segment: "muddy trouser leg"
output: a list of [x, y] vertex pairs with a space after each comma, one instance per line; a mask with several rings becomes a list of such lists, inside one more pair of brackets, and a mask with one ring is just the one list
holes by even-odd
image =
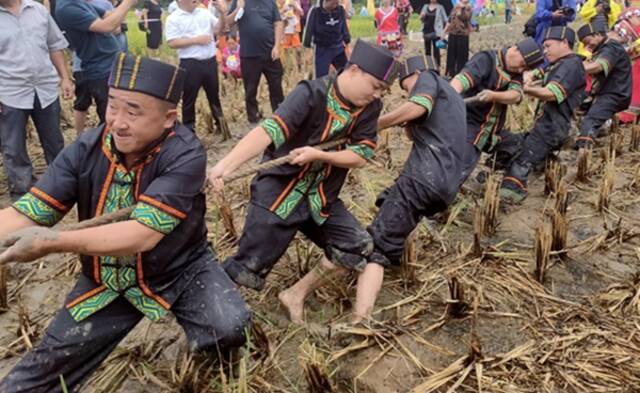
[[606, 121], [612, 118], [614, 114], [622, 110], [626, 109], [626, 105], [621, 105], [620, 98], [607, 94], [608, 95], [597, 96], [591, 105], [588, 111], [581, 121], [579, 135], [576, 140], [576, 147], [585, 147], [593, 143], [598, 136], [599, 130]]
[[250, 326], [251, 314], [239, 291], [218, 262], [213, 253], [209, 252], [202, 257], [211, 259], [206, 268], [197, 274], [172, 306], [171, 310], [184, 330], [188, 341], [190, 350], [211, 352], [225, 356], [227, 351], [240, 346], [245, 342], [245, 330]]
[[305, 206], [300, 206], [285, 220], [265, 208], [250, 204], [245, 222], [243, 232], [239, 241], [238, 251], [224, 262], [224, 269], [234, 282], [240, 285], [259, 290], [264, 287], [266, 277], [287, 249], [294, 237], [301, 222], [306, 219], [308, 210]]
[[376, 263], [386, 267], [393, 265], [399, 265], [405, 246], [406, 239], [416, 227], [423, 216], [430, 216], [446, 209], [446, 204], [437, 198], [429, 198], [429, 192], [422, 185], [401, 175], [389, 190], [374, 220], [367, 230], [372, 236], [374, 244], [374, 250], [370, 257], [369, 262]]
[[467, 151], [464, 156], [464, 160], [462, 173], [460, 182], [459, 187], [463, 185], [476, 167], [481, 156], [481, 151], [479, 150], [473, 145], [470, 142], [467, 147]]
[[[0, 392], [5, 393], [30, 392], [28, 393], [62, 392], [59, 375], [63, 375], [66, 386], [73, 391], [90, 376], [128, 333], [144, 316], [123, 297], [119, 297], [103, 309], [77, 323], [65, 308], [60, 310], [49, 326], [42, 341], [32, 350], [23, 356], [21, 360], [0, 383]], [[96, 286], [87, 278], [82, 275], [68, 297], [67, 303]]]
[[549, 153], [560, 148], [568, 136], [568, 127], [553, 124], [543, 128], [538, 126], [525, 135], [522, 145], [521, 153], [515, 159], [508, 170], [503, 180], [501, 188], [510, 189], [526, 195], [527, 191], [527, 179], [531, 169], [544, 161]]
[[329, 208], [329, 217], [322, 225], [318, 225], [314, 220], [308, 220], [300, 226], [300, 230], [308, 239], [324, 250], [325, 256], [334, 264], [352, 270], [362, 271], [366, 265], [366, 260], [373, 248], [373, 243], [370, 236], [360, 223], [347, 209], [341, 200], [336, 200]]
[[496, 170], [507, 170], [522, 150], [523, 141], [526, 134], [522, 133], [513, 133], [507, 130], [501, 129], [497, 133], [499, 140], [498, 144], [490, 152], [491, 156], [486, 164], [486, 165], [495, 169]]

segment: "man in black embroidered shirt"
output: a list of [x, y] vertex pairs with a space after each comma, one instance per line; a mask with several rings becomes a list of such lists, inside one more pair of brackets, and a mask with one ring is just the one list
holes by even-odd
[[534, 71], [534, 79], [542, 79], [541, 85], [532, 80], [525, 83], [524, 88], [524, 93], [539, 99], [535, 121], [532, 129], [528, 133], [523, 134], [519, 152], [512, 157], [511, 162], [502, 183], [500, 192], [502, 199], [517, 203], [521, 202], [527, 195], [527, 179], [531, 169], [544, 162], [549, 153], [560, 148], [568, 137], [571, 119], [574, 110], [583, 98], [585, 83], [585, 74], [581, 59], [572, 50], [575, 39], [575, 32], [568, 27], [560, 26], [552, 26], [545, 31], [543, 44], [545, 56], [550, 63], [544, 71], [540, 69]]
[[539, 65], [544, 59], [542, 50], [533, 38], [526, 38], [515, 45], [498, 50], [488, 50], [477, 53], [467, 62], [461, 73], [454, 77], [451, 82], [452, 87], [459, 93], [467, 97], [477, 96], [480, 101], [467, 106], [467, 125], [468, 139], [473, 147], [467, 157], [467, 162], [464, 169], [463, 181], [467, 178], [476, 166], [482, 152], [493, 153], [496, 146], [500, 140], [506, 117], [508, 105], [519, 103], [523, 99], [522, 80], [522, 73]]
[[[191, 349], [218, 352], [242, 344], [250, 314], [240, 294], [221, 268], [208, 246], [204, 221], [205, 199], [201, 191], [205, 180], [206, 154], [200, 142], [186, 127], [175, 123], [176, 105], [180, 98], [185, 77], [184, 71], [165, 63], [121, 53], [116, 59], [111, 74], [106, 124], [82, 134], [78, 140], [61, 152], [35, 187], [11, 207], [0, 211], [0, 238], [10, 234], [9, 249], [0, 255], [0, 263], [11, 261], [30, 261], [53, 252], [71, 252], [81, 254], [82, 272], [66, 303], [51, 323], [42, 342], [23, 358], [0, 384], [1, 392], [43, 392], [60, 391], [60, 375], [73, 392], [91, 374], [127, 334], [144, 316], [156, 322], [171, 310], [185, 331]], [[58, 232], [45, 228], [58, 222], [76, 203], [80, 221], [131, 206], [136, 207], [128, 220], [83, 230]]]
[[591, 146], [598, 135], [598, 129], [616, 113], [627, 109], [631, 101], [632, 82], [631, 77], [631, 62], [624, 47], [616, 41], [607, 38], [607, 25], [600, 23], [591, 23], [583, 26], [578, 30], [578, 36], [587, 49], [593, 54], [592, 59], [584, 62], [585, 71], [593, 76], [593, 82], [590, 94], [593, 98], [591, 105], [581, 122], [579, 135], [576, 141], [576, 148], [585, 148]]
[[[299, 230], [326, 252], [321, 264], [323, 270], [338, 270], [338, 266], [354, 269], [362, 269], [372, 248], [371, 238], [358, 222], [347, 210], [338, 196], [350, 168], [362, 167], [372, 157], [377, 138], [377, 120], [382, 107], [380, 96], [397, 72], [397, 65], [387, 50], [358, 40], [354, 49], [350, 64], [334, 79], [327, 77], [301, 82], [284, 101], [273, 116], [254, 129], [224, 158], [210, 172], [209, 179], [218, 190], [223, 187], [222, 177], [264, 151], [263, 162], [289, 155], [290, 164], [263, 171], [254, 178], [252, 185], [251, 202], [237, 253], [225, 262], [225, 270], [236, 283], [259, 290], [263, 288], [266, 276], [284, 253]], [[334, 151], [324, 152], [309, 146], [346, 137], [347, 142]], [[313, 270], [310, 274], [321, 274]]]
[[364, 271], [358, 278], [356, 301], [352, 322], [370, 318], [375, 302], [383, 281], [385, 267], [399, 266], [406, 239], [416, 227], [422, 218], [430, 216], [444, 210], [455, 198], [461, 184], [466, 155], [470, 150], [467, 140], [466, 110], [461, 96], [437, 72], [438, 66], [434, 59], [417, 56], [407, 59], [400, 72], [400, 85], [409, 96], [409, 100], [392, 111], [380, 117], [378, 124], [380, 129], [406, 124], [407, 131], [413, 143], [410, 154], [399, 176], [391, 187], [383, 193], [376, 203], [380, 208], [368, 230], [374, 241], [374, 250]]

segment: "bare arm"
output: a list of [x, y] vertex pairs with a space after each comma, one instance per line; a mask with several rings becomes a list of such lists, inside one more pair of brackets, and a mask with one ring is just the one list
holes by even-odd
[[19, 230], [30, 227], [37, 226], [38, 224], [16, 210], [12, 206], [4, 209], [0, 210], [0, 239], [4, 238], [8, 235]]
[[327, 163], [337, 167], [350, 169], [353, 168], [359, 168], [365, 166], [367, 163], [366, 159], [350, 150], [346, 149], [341, 151], [335, 152], [321, 152], [320, 160]]
[[206, 45], [213, 41], [213, 37], [208, 35], [203, 35], [190, 38], [178, 38], [166, 41], [168, 46], [173, 49], [177, 49], [194, 45]]
[[458, 79], [454, 78], [453, 77], [450, 81], [450, 84], [455, 91], [459, 94], [460, 94], [463, 92], [464, 88], [462, 84]]
[[245, 1], [243, 0], [237, 0], [236, 6], [234, 10], [230, 13], [224, 17], [226, 25], [230, 27], [234, 25], [236, 23], [235, 18], [240, 9], [243, 9], [245, 5]]
[[64, 55], [62, 50], [57, 50], [59, 51], [54, 51], [50, 52], [50, 58], [61, 80], [70, 80], [65, 63]]
[[90, 25], [89, 30], [96, 33], [111, 33], [118, 29], [123, 21], [124, 21], [129, 10], [131, 8], [136, 4], [137, 0], [125, 0], [110, 13], [106, 14], [104, 18], [98, 18]]
[[246, 162], [257, 156], [265, 150], [272, 142], [272, 140], [266, 132], [260, 125], [251, 131], [243, 138], [238, 143], [225, 157], [216, 164], [215, 168], [221, 169], [219, 177], [227, 176], [240, 166]]
[[282, 21], [278, 21], [274, 23], [275, 39], [275, 48], [279, 48], [283, 38], [283, 23]]
[[40, 227], [27, 228], [13, 233], [10, 237], [9, 248], [0, 255], [0, 265], [11, 261], [20, 262], [29, 262], [48, 254], [65, 252], [96, 256], [126, 256], [148, 251], [154, 248], [165, 235], [159, 232], [155, 231], [136, 221], [130, 220], [123, 222], [115, 223], [81, 230], [57, 232], [48, 228]]
[[379, 131], [388, 128], [403, 124], [416, 119], [424, 115], [428, 110], [424, 107], [411, 102], [407, 102], [394, 110], [380, 117], [378, 121], [378, 127]]
[[148, 251], [155, 247], [165, 235], [150, 228], [134, 220], [127, 221], [74, 231], [60, 232], [58, 238], [50, 243], [48, 247], [51, 252], [67, 252], [95, 256], [125, 256]]
[[587, 73], [591, 75], [597, 74], [603, 72], [603, 67], [601, 63], [593, 61], [584, 61], [583, 64], [584, 68], [586, 72]]
[[522, 100], [522, 92], [515, 90], [506, 90], [508, 91], [498, 92], [493, 91], [491, 95], [491, 101], [496, 103], [508, 105], [517, 104]]
[[528, 95], [532, 96], [541, 100], [542, 101], [556, 101], [556, 97], [552, 91], [545, 87], [524, 85], [524, 92]]
[[146, 28], [148, 29], [149, 28], [148, 23], [148, 11], [145, 7], [141, 12], [140, 16], [142, 20], [145, 27]]

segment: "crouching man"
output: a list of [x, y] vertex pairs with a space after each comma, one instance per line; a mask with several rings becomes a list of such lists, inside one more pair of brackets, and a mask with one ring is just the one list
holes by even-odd
[[[61, 392], [60, 375], [71, 390], [76, 390], [144, 316], [157, 322], [171, 310], [185, 332], [191, 349], [219, 353], [245, 343], [244, 331], [250, 320], [250, 313], [236, 288], [217, 262], [207, 243], [205, 222], [205, 198], [201, 192], [206, 176], [206, 154], [202, 145], [190, 130], [176, 122], [176, 105], [181, 96], [185, 77], [184, 71], [165, 63], [121, 53], [116, 59], [111, 74], [106, 124], [84, 133], [59, 155], [35, 187], [11, 207], [0, 211], [0, 238], [8, 236], [10, 248], [0, 255], [0, 264], [10, 261], [29, 262], [51, 253], [68, 252], [81, 254], [82, 273], [61, 310], [50, 324], [42, 341], [17, 364], [0, 384], [0, 392]], [[80, 221], [132, 206], [136, 206], [128, 220], [75, 231], [54, 231], [48, 228], [64, 217], [76, 203]]]

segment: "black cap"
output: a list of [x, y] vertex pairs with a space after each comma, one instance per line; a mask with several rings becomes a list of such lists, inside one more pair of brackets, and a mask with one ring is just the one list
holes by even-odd
[[577, 32], [578, 37], [580, 41], [584, 40], [588, 36], [599, 33], [606, 34], [608, 30], [608, 26], [604, 23], [599, 22], [595, 21], [597, 22], [588, 23], [580, 27]]
[[561, 41], [566, 39], [568, 42], [570, 47], [573, 48], [575, 41], [575, 32], [571, 28], [564, 26], [551, 26], [544, 31], [543, 38], [544, 41], [551, 39]]
[[534, 39], [530, 37], [527, 37], [516, 44], [516, 46], [519, 51], [524, 58], [528, 69], [530, 69], [535, 67], [544, 61], [543, 51]]
[[358, 65], [360, 69], [380, 80], [391, 84], [397, 76], [399, 69], [399, 65], [395, 60], [393, 54], [388, 50], [382, 47], [358, 39], [351, 54], [350, 63]]
[[428, 56], [417, 55], [408, 58], [400, 64], [399, 79], [401, 85], [403, 80], [417, 72], [421, 72], [427, 70], [433, 70], [439, 73], [439, 69], [433, 57]]
[[182, 95], [185, 76], [185, 71], [175, 66], [163, 62], [140, 56], [135, 56], [122, 52], [117, 55], [113, 65], [109, 79], [109, 87], [143, 93], [177, 105]]

